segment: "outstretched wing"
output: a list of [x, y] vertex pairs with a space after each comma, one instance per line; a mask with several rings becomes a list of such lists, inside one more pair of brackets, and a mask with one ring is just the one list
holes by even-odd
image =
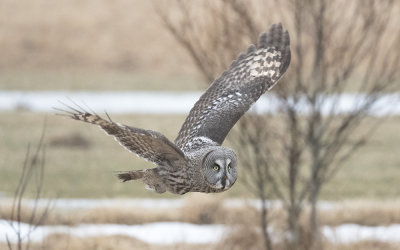
[[183, 152], [159, 132], [132, 127], [116, 123], [110, 120], [106, 120], [95, 114], [69, 107], [71, 111], [61, 110], [67, 112], [69, 117], [73, 119], [97, 125], [103, 129], [108, 134], [112, 136], [124, 147], [128, 150], [149, 161], [159, 165], [180, 166], [184, 166], [186, 162]]
[[245, 54], [241, 54], [236, 61], [231, 64], [230, 68], [226, 71], [217, 79], [212, 84], [196, 103], [190, 112], [183, 125], [174, 143], [182, 149], [191, 144], [200, 138], [205, 141], [210, 140], [217, 144], [221, 144], [230, 130], [239, 119], [262, 94], [273, 87], [285, 72], [290, 62], [290, 43], [288, 31], [283, 31], [281, 24], [273, 24], [268, 33], [261, 34], [257, 46], [251, 45]]

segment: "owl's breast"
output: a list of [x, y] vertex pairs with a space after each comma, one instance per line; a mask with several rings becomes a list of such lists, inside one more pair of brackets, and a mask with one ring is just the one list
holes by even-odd
[[163, 183], [168, 191], [175, 194], [184, 194], [191, 191], [193, 184], [189, 175], [187, 168], [181, 168], [181, 169], [173, 171], [169, 170], [171, 169], [165, 170], [160, 170], [158, 174], [159, 174], [160, 179]]

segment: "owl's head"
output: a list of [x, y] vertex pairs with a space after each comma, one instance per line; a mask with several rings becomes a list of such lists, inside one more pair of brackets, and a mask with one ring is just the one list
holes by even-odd
[[229, 189], [235, 182], [237, 178], [237, 158], [235, 153], [231, 149], [223, 147], [219, 147], [207, 153], [203, 161], [202, 167], [205, 179], [210, 186], [215, 189], [222, 191]]

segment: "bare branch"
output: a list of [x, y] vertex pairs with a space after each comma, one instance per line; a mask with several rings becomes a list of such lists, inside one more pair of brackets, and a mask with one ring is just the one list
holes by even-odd
[[[285, 26], [289, 28], [291, 36], [293, 53], [291, 65], [285, 78], [275, 89], [276, 96], [281, 104], [279, 114], [273, 116], [261, 115], [247, 115], [237, 124], [237, 130], [233, 131], [228, 138], [238, 150], [239, 158], [246, 159], [242, 164], [245, 185], [262, 200], [266, 197], [276, 197], [284, 203], [288, 216], [288, 227], [294, 236], [293, 248], [299, 244], [296, 240], [297, 224], [305, 199], [309, 198], [312, 208], [310, 223], [312, 227], [314, 242], [318, 242], [318, 226], [316, 214], [316, 204], [321, 188], [338, 170], [343, 163], [368, 141], [369, 136], [377, 129], [378, 124], [366, 124], [369, 133], [362, 135], [355, 133], [369, 116], [372, 109], [384, 93], [394, 89], [399, 81], [400, 55], [400, 30], [395, 17], [400, 5], [398, 1], [388, 0], [357, 0], [353, 2], [341, 0], [284, 0], [274, 2], [276, 11], [285, 21]], [[178, 1], [177, 6], [181, 17], [178, 22], [165, 11], [159, 12], [167, 29], [187, 51], [202, 74], [210, 82], [227, 67], [236, 54], [252, 42], [271, 17], [260, 14], [267, 9], [272, 9], [265, 2], [223, 1], [217, 2], [203, 1], [204, 5], [196, 9], [201, 18], [195, 15], [191, 9], [188, 2]], [[338, 109], [343, 97], [352, 92], [358, 101], [347, 114]], [[274, 127], [270, 125], [274, 121], [279, 121], [279, 126]]]

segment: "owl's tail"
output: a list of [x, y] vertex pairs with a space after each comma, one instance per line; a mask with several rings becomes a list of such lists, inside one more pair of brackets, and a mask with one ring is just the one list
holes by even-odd
[[144, 174], [145, 174], [146, 170], [133, 170], [131, 171], [121, 172], [117, 174], [117, 177], [123, 182], [134, 180], [137, 180], [143, 178]]

